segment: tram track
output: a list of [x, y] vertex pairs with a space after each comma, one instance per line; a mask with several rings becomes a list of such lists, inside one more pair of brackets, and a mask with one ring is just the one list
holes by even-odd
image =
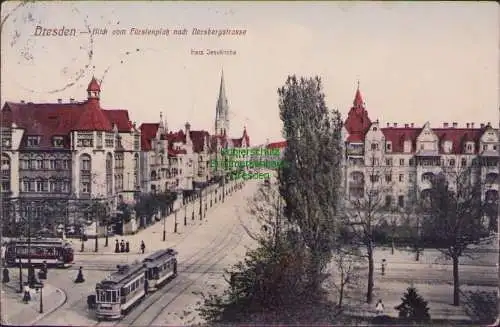
[[[207, 269], [202, 270], [201, 272], [197, 269], [193, 271], [199, 265], [212, 260], [213, 256], [221, 253], [232, 243], [235, 238], [235, 232], [240, 226], [236, 224], [231, 227], [226, 229], [226, 232], [218, 235], [208, 244], [194, 253], [183, 261], [185, 269], [184, 273], [201, 273], [202, 275], [186, 282], [190, 283], [185, 288], [186, 279], [185, 275], [181, 274], [158, 290], [147, 297], [126, 315], [121, 320], [115, 321], [105, 321], [97, 322], [94, 326], [138, 325], [145, 326], [151, 325], [148, 323], [138, 323], [139, 320], [146, 315], [147, 311], [155, 311], [152, 321], [158, 317], [168, 305], [181, 295], [188, 287], [192, 285], [201, 278]], [[160, 302], [179, 286], [181, 290], [176, 292], [174, 298], [169, 301], [158, 310], [154, 310], [154, 305]], [[216, 261], [210, 266], [214, 266], [227, 256], [227, 253], [221, 256], [219, 255]]]
[[216, 258], [211, 265], [204, 269], [199, 276], [193, 279], [185, 278], [180, 280], [168, 290], [164, 292], [158, 301], [161, 303], [161, 306], [153, 309], [152, 307], [148, 308], [154, 310], [148, 310], [154, 312], [147, 312], [145, 310], [136, 318], [131, 321], [128, 325], [141, 326], [152, 326], [165, 310], [167, 307], [181, 296], [192, 286], [206, 275], [211, 268], [211, 267], [215, 266], [228, 256], [228, 254], [225, 250], [231, 246], [233, 247], [238, 245], [242, 240], [241, 236], [234, 232], [236, 231], [238, 226], [235, 227], [228, 236], [221, 244], [220, 248], [216, 252], [212, 258], [207, 258], [207, 260], [202, 260], [205, 262], [216, 257]]

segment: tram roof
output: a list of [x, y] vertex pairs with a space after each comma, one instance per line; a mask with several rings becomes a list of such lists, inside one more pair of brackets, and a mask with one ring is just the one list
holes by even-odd
[[117, 268], [118, 270], [114, 272], [105, 279], [99, 284], [103, 285], [107, 285], [111, 284], [114, 286], [118, 284], [126, 284], [130, 280], [136, 277], [138, 273], [145, 269], [144, 264], [139, 262], [129, 265], [118, 265]]
[[168, 248], [166, 249], [164, 249], [158, 250], [153, 253], [144, 259], [143, 262], [147, 263], [152, 262], [164, 257], [164, 256], [173, 257], [177, 255], [177, 251], [173, 250], [175, 249]]
[[37, 244], [41, 244], [60, 245], [65, 245], [70, 243], [60, 238], [30, 238], [32, 239], [26, 238], [16, 238], [18, 239], [13, 239], [9, 242], [13, 243], [18, 244], [30, 243], [34, 245]]

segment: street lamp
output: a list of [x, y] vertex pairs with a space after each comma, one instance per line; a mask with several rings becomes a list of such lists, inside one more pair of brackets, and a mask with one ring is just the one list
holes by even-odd
[[184, 226], [187, 226], [187, 204], [185, 204], [184, 207], [185, 211], [184, 222]]
[[178, 224], [177, 219], [177, 211], [179, 210], [174, 210], [174, 233], [177, 233]]

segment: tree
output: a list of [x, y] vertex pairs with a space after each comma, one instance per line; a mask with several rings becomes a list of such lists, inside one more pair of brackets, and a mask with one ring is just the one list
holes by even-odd
[[285, 203], [284, 215], [290, 223], [296, 226], [298, 233], [309, 251], [310, 259], [308, 263], [308, 276], [312, 291], [318, 291], [324, 277], [322, 273], [326, 265], [330, 261], [336, 238], [336, 217], [338, 213], [342, 168], [341, 133], [342, 123], [339, 112], [335, 110], [331, 111], [326, 105], [320, 77], [298, 79], [295, 75], [288, 77], [285, 85], [278, 90], [279, 100], [280, 116], [283, 122], [283, 135], [287, 143], [287, 147], [284, 153], [284, 160], [287, 164], [281, 168], [280, 191]]
[[350, 284], [355, 283], [358, 276], [356, 275], [357, 261], [360, 255], [355, 255], [355, 249], [347, 249], [337, 248], [333, 257], [338, 274], [338, 278], [336, 280], [333, 285], [339, 292], [337, 303], [338, 308], [341, 308], [343, 304], [343, 300], [345, 296], [346, 287]]
[[414, 287], [409, 287], [401, 299], [402, 303], [394, 308], [399, 312], [399, 317], [403, 319], [407, 322], [416, 322], [420, 323], [429, 321], [430, 319], [429, 309], [425, 300], [419, 295]]
[[149, 193], [141, 194], [135, 204], [134, 209], [138, 217], [145, 217], [147, 221], [151, 221], [152, 217], [160, 211], [161, 212], [165, 211], [168, 207], [172, 207], [174, 202], [177, 198], [177, 194], [172, 192], [166, 191], [168, 192], [154, 193]]
[[[364, 174], [360, 184], [363, 188], [357, 188], [356, 191], [350, 189], [345, 200], [344, 221], [344, 225], [350, 229], [350, 238], [352, 243], [359, 247], [364, 248], [365, 252], [363, 255], [368, 261], [368, 275], [366, 299], [366, 303], [371, 303], [373, 299], [374, 277], [374, 258], [375, 242], [378, 234], [387, 224], [386, 217], [394, 212], [390, 209], [392, 205], [388, 199], [392, 192], [392, 183], [386, 181], [385, 176], [390, 174], [391, 171], [385, 166], [377, 165], [378, 158], [374, 155], [371, 159], [371, 163], [365, 170], [369, 178], [365, 181]], [[370, 142], [365, 146], [370, 147]]]
[[415, 252], [415, 261], [419, 261], [422, 253], [424, 249], [422, 245], [421, 219], [421, 215], [418, 197], [418, 192], [416, 184], [410, 181], [410, 185], [408, 192], [407, 200], [403, 208], [400, 208], [399, 213], [402, 223], [403, 231], [406, 232], [404, 236], [410, 241], [411, 251]]
[[442, 253], [453, 261], [453, 281], [454, 285], [453, 304], [458, 306], [460, 297], [459, 282], [459, 260], [469, 245], [480, 243], [480, 239], [487, 232], [481, 221], [483, 215], [482, 188], [480, 177], [475, 166], [466, 168], [450, 169], [444, 170], [431, 180], [431, 188], [422, 193], [421, 210], [425, 214], [423, 226], [424, 241], [436, 247]]
[[207, 321], [212, 323], [219, 322], [247, 322], [253, 313], [258, 313], [264, 310], [275, 311], [285, 310], [286, 307], [307, 301], [308, 284], [306, 278], [304, 244], [288, 222], [283, 218], [282, 209], [282, 200], [277, 190], [277, 184], [272, 187], [261, 187], [249, 202], [250, 213], [255, 219], [251, 220], [252, 226], [248, 225], [244, 227], [250, 237], [257, 242], [257, 249], [247, 251], [245, 259], [225, 272], [225, 279], [229, 286], [222, 295], [202, 294], [205, 303], [199, 310], [202, 317]]

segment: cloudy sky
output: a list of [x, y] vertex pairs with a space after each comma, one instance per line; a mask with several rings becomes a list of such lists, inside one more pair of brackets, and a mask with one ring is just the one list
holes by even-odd
[[[223, 67], [230, 106], [231, 134], [236, 138], [246, 126], [254, 143], [281, 139], [281, 125], [277, 104], [277, 90], [285, 81], [288, 74], [322, 77], [329, 107], [339, 109], [345, 117], [351, 105], [358, 80], [371, 118], [386, 122], [413, 123], [420, 125], [429, 120], [434, 127], [446, 122], [494, 122], [498, 120], [499, 96], [499, 6], [493, 2], [393, 3], [285, 2], [205, 2], [189, 3], [141, 2], [107, 3], [89, 2], [33, 3], [19, 6], [17, 2], [2, 3], [1, 101], [57, 102], [58, 97], [66, 101], [70, 98], [85, 99], [87, 85], [93, 74], [102, 81], [101, 105], [105, 108], [128, 108], [132, 120], [138, 123], [158, 121], [160, 111], [167, 117], [169, 129], [180, 129], [188, 120], [194, 128], [212, 132], [221, 71]], [[238, 29], [247, 31], [245, 36], [191, 36], [192, 28]], [[130, 28], [145, 29], [188, 29], [188, 36], [130, 35]], [[34, 36], [37, 28], [76, 29], [76, 36]], [[223, 49], [236, 51], [236, 55], [193, 55], [192, 50]], [[89, 27], [107, 29], [107, 35], [81, 34]], [[112, 35], [112, 30], [125, 29], [126, 35]]]

